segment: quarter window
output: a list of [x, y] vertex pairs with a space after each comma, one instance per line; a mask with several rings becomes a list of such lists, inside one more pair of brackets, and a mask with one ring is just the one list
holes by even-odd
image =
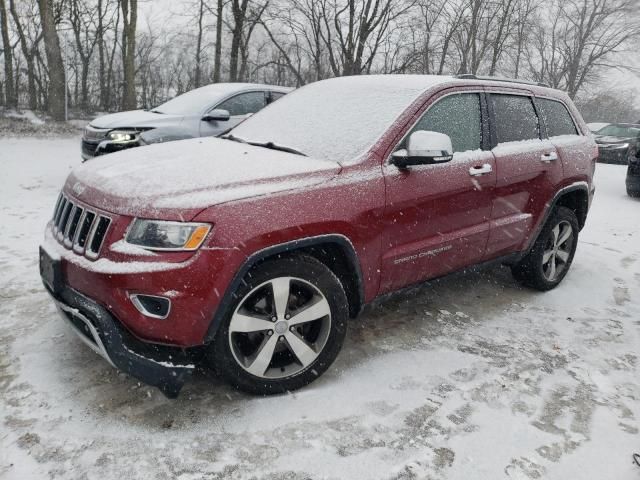
[[265, 107], [266, 103], [264, 92], [247, 92], [235, 96], [223, 102], [216, 107], [218, 109], [228, 110], [231, 116], [240, 116], [255, 113]]
[[567, 109], [561, 102], [548, 99], [537, 98], [536, 103], [540, 110], [546, 126], [548, 136], [550, 137], [562, 135], [577, 135], [577, 130], [572, 118]]
[[535, 139], [539, 139], [539, 126], [538, 119], [531, 98], [527, 96], [512, 95], [504, 94], [491, 94], [490, 98], [495, 116], [495, 124], [498, 143]]
[[[448, 135], [451, 139], [454, 152], [460, 152], [480, 149], [482, 136], [481, 123], [481, 115], [479, 93], [465, 93], [446, 96], [431, 106], [413, 128], [410, 133], [421, 130], [438, 132]], [[400, 148], [404, 148], [408, 134]]]
[[271, 93], [270, 91], [270, 98], [268, 102], [268, 103], [272, 103], [285, 95], [285, 93], [283, 92], [276, 92], [272, 91]]

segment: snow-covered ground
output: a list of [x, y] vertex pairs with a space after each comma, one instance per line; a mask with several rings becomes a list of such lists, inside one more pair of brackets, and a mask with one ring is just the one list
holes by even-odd
[[318, 382], [296, 393], [266, 399], [243, 395], [204, 375], [197, 376], [174, 401], [118, 372], [82, 344], [59, 319], [39, 280], [36, 250], [61, 184], [71, 167], [79, 163], [79, 139], [0, 139], [0, 478], [42, 478], [317, 479], [498, 479], [502, 478], [603, 479], [640, 479], [640, 469], [632, 464], [632, 453], [640, 450], [640, 203], [624, 195], [624, 167], [598, 165], [596, 198], [571, 271], [559, 289], [543, 294], [518, 287], [504, 267], [458, 275], [380, 299], [351, 324], [345, 347], [334, 365]]

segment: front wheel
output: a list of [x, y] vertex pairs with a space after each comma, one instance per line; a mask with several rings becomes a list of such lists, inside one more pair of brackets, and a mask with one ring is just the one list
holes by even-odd
[[579, 229], [577, 218], [573, 211], [565, 207], [558, 207], [552, 214], [543, 228], [529, 253], [519, 262], [512, 267], [512, 272], [515, 278], [525, 285], [538, 290], [545, 291], [555, 288], [567, 274], [573, 259], [577, 245]]
[[213, 367], [231, 384], [240, 390], [261, 395], [286, 392], [303, 387], [319, 377], [333, 362], [340, 350], [346, 334], [348, 315], [348, 305], [346, 295], [340, 281], [328, 267], [313, 257], [305, 255], [296, 255], [289, 257], [266, 261], [248, 273], [238, 291], [234, 293], [235, 300], [216, 336], [209, 357]]

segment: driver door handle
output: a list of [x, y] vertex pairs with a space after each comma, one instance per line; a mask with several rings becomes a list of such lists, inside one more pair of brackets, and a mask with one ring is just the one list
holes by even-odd
[[555, 161], [559, 158], [558, 157], [557, 153], [554, 151], [550, 152], [544, 153], [541, 156], [541, 161], [546, 162]]
[[487, 174], [492, 172], [492, 168], [491, 164], [486, 163], [481, 166], [474, 166], [469, 169], [469, 174], [472, 176], [479, 176]]

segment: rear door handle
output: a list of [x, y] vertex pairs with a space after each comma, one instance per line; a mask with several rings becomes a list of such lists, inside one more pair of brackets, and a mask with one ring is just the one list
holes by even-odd
[[541, 161], [545, 162], [556, 161], [558, 158], [557, 152], [553, 151], [552, 152], [544, 153], [541, 156]]
[[490, 164], [486, 163], [481, 166], [475, 166], [470, 168], [468, 173], [472, 176], [479, 176], [487, 174], [492, 172], [492, 167]]

